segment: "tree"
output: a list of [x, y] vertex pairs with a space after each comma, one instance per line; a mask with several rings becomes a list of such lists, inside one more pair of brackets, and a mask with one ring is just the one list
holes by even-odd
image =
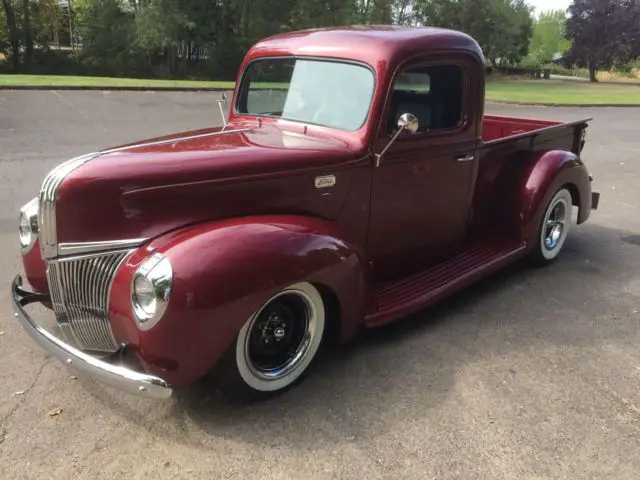
[[38, 43], [44, 44], [52, 42], [59, 47], [60, 43], [60, 33], [67, 33], [69, 30], [68, 18], [59, 1], [60, 0], [39, 0], [35, 6], [34, 25], [35, 32]]
[[135, 19], [132, 12], [124, 10], [119, 0], [84, 0], [74, 2], [77, 26], [83, 43], [82, 58], [88, 63], [96, 66], [109, 74], [122, 75], [139, 69], [140, 59], [135, 50]]
[[12, 0], [2, 0], [4, 15], [8, 31], [8, 35], [11, 52], [11, 63], [13, 71], [17, 71], [19, 67], [20, 55], [20, 44], [19, 33], [16, 21], [15, 9]]
[[136, 13], [135, 18], [136, 32], [135, 30], [136, 45], [144, 51], [149, 59], [153, 58], [160, 51], [166, 59], [166, 67], [170, 73], [175, 72], [177, 67], [178, 50], [184, 31], [193, 28], [186, 11], [179, 8], [177, 0], [154, 0], [143, 6]]
[[25, 53], [23, 62], [27, 71], [30, 67], [32, 56], [33, 58], [34, 44], [31, 23], [31, 5], [29, 0], [22, 0], [22, 21], [23, 41], [25, 48]]
[[586, 65], [589, 70], [590, 81], [597, 82], [596, 73], [599, 68], [610, 68], [617, 64], [626, 62], [640, 55], [640, 0], [575, 0], [569, 7], [569, 18], [567, 22], [567, 38], [572, 40], [572, 45], [568, 55], [569, 59], [578, 64]]
[[0, 54], [7, 52], [9, 45], [8, 29], [6, 21], [6, 13], [3, 7], [0, 11]]
[[486, 58], [492, 63], [497, 63], [498, 59], [513, 63], [527, 55], [532, 26], [531, 8], [522, 0], [419, 0], [414, 3], [415, 18], [419, 24], [436, 26], [460, 30], [474, 37], [480, 45]]
[[506, 42], [502, 45], [501, 56], [513, 65], [518, 63], [522, 58], [526, 57], [529, 51], [529, 45], [533, 30], [533, 25], [532, 8], [523, 0], [512, 0], [503, 3], [504, 15], [505, 20], [508, 24], [505, 30], [506, 36]]
[[556, 53], [564, 54], [571, 46], [571, 42], [565, 37], [567, 19], [566, 14], [563, 10], [552, 10], [540, 14], [533, 24], [531, 41], [529, 47], [529, 53], [536, 61], [539, 64], [549, 63], [553, 60]]

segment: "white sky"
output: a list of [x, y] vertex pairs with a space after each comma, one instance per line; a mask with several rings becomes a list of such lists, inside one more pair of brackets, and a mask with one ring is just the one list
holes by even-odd
[[566, 10], [571, 2], [571, 0], [526, 0], [530, 5], [534, 6], [536, 10], [535, 13], [538, 14], [544, 11], [555, 9], [561, 9]]

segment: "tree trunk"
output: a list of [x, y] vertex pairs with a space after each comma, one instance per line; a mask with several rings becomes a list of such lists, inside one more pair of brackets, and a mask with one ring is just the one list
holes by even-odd
[[405, 18], [406, 9], [407, 9], [409, 2], [409, 0], [402, 0], [398, 9], [398, 16], [397, 20], [398, 24], [403, 25], [404, 25], [406, 21]]
[[25, 50], [24, 65], [26, 70], [28, 70], [30, 65], [33, 54], [34, 46], [32, 33], [30, 19], [30, 4], [29, 0], [23, 0], [23, 7], [24, 11], [23, 24], [24, 40]]
[[596, 66], [595, 62], [591, 61], [589, 63], [589, 76], [590, 82], [598, 82], [596, 75]]
[[19, 67], [19, 47], [20, 47], [18, 31], [17, 29], [14, 10], [10, 0], [2, 0], [3, 7], [9, 32], [9, 39], [11, 47], [11, 63], [13, 71], [17, 71]]

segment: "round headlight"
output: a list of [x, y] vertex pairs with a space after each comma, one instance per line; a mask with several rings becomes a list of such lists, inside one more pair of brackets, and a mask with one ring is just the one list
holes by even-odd
[[31, 249], [35, 242], [38, 231], [38, 198], [36, 197], [21, 208], [19, 219], [19, 239], [22, 250], [25, 252]]
[[150, 279], [141, 275], [137, 275], [134, 281], [134, 301], [140, 311], [140, 315], [143, 317], [151, 317], [155, 314], [156, 306], [156, 299], [153, 286]]
[[162, 316], [167, 307], [172, 286], [173, 274], [169, 259], [160, 253], [155, 253], [143, 262], [134, 274], [131, 293], [133, 313], [140, 328], [144, 330], [151, 328]]

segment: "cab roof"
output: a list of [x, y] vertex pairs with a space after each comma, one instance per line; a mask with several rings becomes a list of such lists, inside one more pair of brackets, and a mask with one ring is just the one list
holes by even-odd
[[278, 34], [265, 38], [253, 45], [247, 54], [245, 62], [264, 56], [304, 56], [336, 58], [365, 62], [376, 68], [382, 60], [387, 65], [396, 65], [403, 60], [418, 54], [439, 51], [465, 51], [476, 57], [477, 61], [484, 63], [483, 53], [477, 42], [470, 36], [458, 31], [433, 27], [417, 27], [382, 25], [334, 27], [310, 29]]

